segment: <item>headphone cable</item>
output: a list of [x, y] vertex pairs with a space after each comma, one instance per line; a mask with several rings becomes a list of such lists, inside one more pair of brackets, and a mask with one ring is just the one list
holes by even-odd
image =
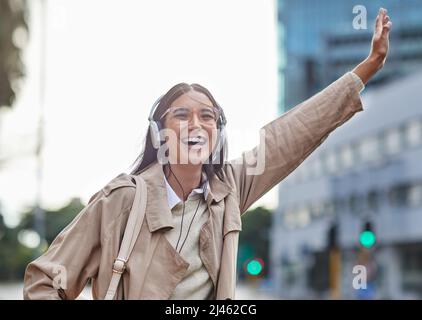
[[179, 254], [180, 252], [181, 254], [181, 251], [186, 241], [191, 228], [191, 227], [196, 215], [199, 208], [200, 202], [201, 204], [202, 199], [200, 198], [193, 217], [191, 221], [185, 238], [180, 248]]
[[183, 197], [182, 202], [183, 206], [182, 213], [181, 225], [179, 235], [179, 237], [175, 249], [176, 247], [176, 251], [182, 234], [183, 222], [185, 210], [185, 195], [184, 190], [181, 184], [174, 173], [173, 172], [171, 168], [171, 166], [169, 163], [169, 169], [171, 173], [174, 177], [175, 178], [177, 183], [178, 183], [180, 188], [181, 188]]
[[[182, 248], [183, 248], [188, 236], [190, 232], [191, 227], [194, 220], [198, 211], [200, 205], [202, 201], [202, 199], [200, 198], [194, 214], [192, 218], [188, 228], [187, 233], [181, 246], [179, 250], [177, 249], [178, 247], [179, 242], [181, 238], [183, 225], [183, 221], [185, 210], [184, 191], [181, 185], [173, 171], [172, 172], [171, 167], [169, 163], [169, 169], [171, 173], [175, 178], [177, 182], [182, 190], [183, 196], [183, 206], [182, 215], [181, 226], [179, 236], [175, 249], [180, 253], [181, 253]], [[203, 192], [205, 192], [204, 187], [203, 188]]]

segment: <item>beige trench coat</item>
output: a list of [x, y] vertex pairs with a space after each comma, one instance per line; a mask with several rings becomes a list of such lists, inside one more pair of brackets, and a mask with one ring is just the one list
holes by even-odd
[[[329, 133], [349, 119], [357, 112], [363, 110], [359, 93], [355, 80], [349, 72], [348, 72], [325, 89], [265, 126], [265, 140], [253, 150], [243, 153], [242, 157], [224, 165], [224, 179], [213, 178], [210, 182], [210, 191], [206, 200], [210, 214], [200, 233], [200, 256], [214, 284], [214, 295], [216, 299], [234, 299], [235, 295], [237, 250], [239, 233], [241, 229], [241, 216], [253, 203], [290, 173], [328, 137]], [[45, 254], [29, 264], [26, 270], [24, 282], [24, 299], [76, 299], [88, 281], [92, 278], [92, 290], [94, 299], [104, 299], [112, 274], [112, 264], [118, 253], [119, 246], [135, 193], [135, 186], [128, 174], [120, 174], [93, 196], [88, 204], [70, 224], [58, 235]], [[146, 217], [116, 295], [117, 299], [168, 299], [188, 268], [188, 264], [164, 237], [165, 231], [173, 227], [171, 212], [168, 206], [165, 183], [161, 165], [155, 163], [141, 173], [147, 184], [148, 194]], [[265, 160], [264, 170], [259, 174], [248, 174], [248, 168], [258, 167]], [[62, 289], [57, 290], [52, 282], [58, 275], [66, 277], [61, 282]], [[240, 164], [239, 159], [248, 160]]]

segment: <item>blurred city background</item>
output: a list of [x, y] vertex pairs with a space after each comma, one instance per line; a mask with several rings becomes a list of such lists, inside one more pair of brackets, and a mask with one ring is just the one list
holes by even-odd
[[[21, 299], [23, 274], [27, 263], [44, 252], [54, 238], [84, 206], [91, 195], [120, 172], [125, 171], [138, 154], [146, 127], [150, 104], [176, 82], [198, 82], [209, 88], [224, 107], [228, 120], [230, 156], [235, 156], [258, 142], [258, 130], [267, 122], [319, 91], [363, 60], [369, 51], [374, 21], [380, 7], [387, 8], [394, 25], [390, 40], [390, 54], [384, 68], [366, 87], [362, 95], [364, 110], [338, 129], [290, 175], [252, 207], [244, 217], [238, 255], [238, 299], [422, 299], [422, 133], [422, 1], [418, 0], [341, 0], [154, 1], [42, 0], [0, 0], [0, 299]], [[356, 266], [365, 266], [367, 286], [356, 288]]]

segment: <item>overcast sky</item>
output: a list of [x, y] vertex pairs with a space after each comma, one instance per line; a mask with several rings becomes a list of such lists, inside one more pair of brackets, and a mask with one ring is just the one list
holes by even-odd
[[[81, 197], [85, 204], [90, 196], [121, 172], [125, 172], [141, 150], [141, 144], [148, 125], [147, 119], [152, 103], [177, 82], [199, 83], [208, 88], [224, 109], [228, 120], [229, 159], [258, 144], [260, 128], [277, 116], [277, 70], [275, 1], [249, 0], [165, 0], [146, 1], [132, 0], [50, 0], [48, 4], [45, 106], [45, 145], [43, 151], [44, 164], [42, 190], [42, 204], [49, 208], [58, 208], [67, 204], [71, 197]], [[2, 111], [0, 118], [0, 145], [4, 154], [14, 155], [0, 171], [0, 199], [7, 224], [17, 224], [20, 211], [33, 204], [36, 193], [36, 163], [31, 155], [34, 148], [36, 127], [40, 108], [39, 98], [40, 84], [40, 0], [29, 1], [31, 8], [30, 24], [31, 34], [25, 57], [27, 76], [21, 95], [12, 111]], [[276, 188], [255, 204], [274, 208], [277, 203]]]

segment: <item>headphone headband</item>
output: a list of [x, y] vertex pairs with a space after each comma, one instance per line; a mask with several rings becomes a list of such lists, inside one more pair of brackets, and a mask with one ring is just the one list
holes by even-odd
[[164, 94], [162, 95], [156, 100], [151, 109], [150, 114], [148, 118], [149, 121], [156, 121], [153, 118], [153, 117], [158, 106], [161, 101], [162, 97], [163, 99]]

